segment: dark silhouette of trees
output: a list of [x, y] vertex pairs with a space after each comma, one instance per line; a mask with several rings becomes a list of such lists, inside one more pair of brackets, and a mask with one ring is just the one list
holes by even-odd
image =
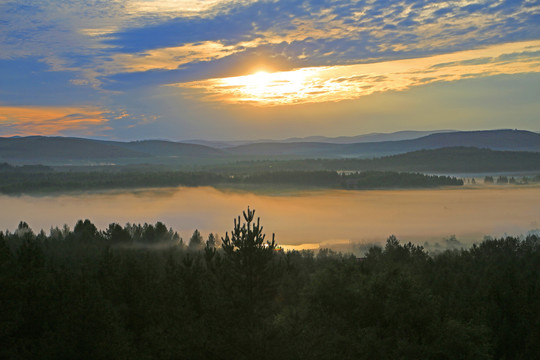
[[73, 235], [74, 239], [80, 241], [84, 242], [88, 242], [92, 240], [97, 237], [98, 233], [97, 227], [87, 219], [83, 221], [79, 220], [76, 224], [73, 231]]
[[206, 242], [206, 247], [210, 248], [214, 248], [218, 247], [218, 241], [216, 235], [215, 235], [212, 233], [210, 233]]
[[276, 293], [279, 277], [279, 265], [275, 261], [276, 242], [273, 233], [271, 241], [265, 241], [265, 236], [259, 218], [255, 221], [255, 210], [246, 209], [243, 213], [243, 222], [240, 217], [234, 220], [234, 228], [222, 238], [221, 254], [218, 260], [220, 265], [218, 270], [217, 277], [222, 293], [220, 305], [221, 320], [231, 329], [230, 333], [221, 333], [222, 339], [231, 347], [227, 346], [229, 356], [248, 359], [261, 356], [261, 350], [271, 346], [269, 323], [275, 310], [272, 300]]
[[240, 216], [234, 220], [234, 227], [229, 238], [228, 231], [222, 241], [222, 247], [224, 259], [227, 263], [228, 271], [224, 274], [230, 283], [230, 287], [236, 291], [245, 303], [241, 305], [247, 314], [253, 314], [255, 310], [259, 310], [259, 302], [268, 296], [267, 292], [275, 285], [272, 278], [273, 274], [271, 267], [276, 245], [273, 233], [271, 241], [265, 241], [265, 235], [262, 228], [259, 217], [255, 223], [254, 218], [255, 210], [250, 210], [248, 206], [247, 212], [243, 212], [244, 221], [241, 225]]
[[192, 235], [190, 239], [189, 245], [189, 249], [194, 250], [200, 250], [203, 246], [203, 240], [202, 236], [198, 230], [196, 229]]
[[132, 239], [130, 234], [128, 230], [120, 225], [115, 223], [111, 223], [105, 232], [104, 235], [106, 239], [113, 243], [129, 243]]
[[489, 238], [467, 249], [452, 236], [446, 240], [452, 249], [434, 254], [415, 244], [402, 242], [392, 235], [383, 247], [372, 246], [362, 258], [325, 249], [318, 251], [280, 251], [273, 238], [267, 241], [255, 211], [248, 208], [234, 223], [232, 231], [225, 234], [222, 246], [217, 245], [213, 234], [199, 250], [182, 247], [174, 232], [161, 223], [153, 225], [112, 224], [102, 233], [88, 220], [78, 221], [73, 230], [53, 228], [50, 234], [35, 233], [22, 221], [14, 232], [0, 233], [0, 358], [35, 359], [79, 358], [180, 359], [299, 359], [392, 359], [396, 358], [447, 359], [534, 359], [539, 357], [540, 317], [540, 238], [534, 234], [524, 237]]
[[359, 173], [341, 174], [334, 170], [300, 170], [293, 168], [286, 171], [252, 171], [248, 173], [222, 173], [167, 171], [144, 172], [138, 171], [100, 172], [96, 171], [84, 172], [0, 172], [0, 193], [13, 194], [29, 192], [40, 192], [121, 188], [125, 189], [151, 187], [200, 186], [259, 186], [268, 184], [301, 187], [315, 187], [357, 189], [372, 188], [399, 188], [449, 186], [458, 186], [463, 185], [463, 180], [452, 177], [427, 175], [416, 173], [412, 173], [389, 171], [363, 171]]

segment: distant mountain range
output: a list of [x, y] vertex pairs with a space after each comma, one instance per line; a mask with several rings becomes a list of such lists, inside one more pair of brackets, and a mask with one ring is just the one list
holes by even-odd
[[367, 142], [348, 144], [340, 144], [309, 142], [285, 143], [259, 143], [239, 146], [227, 149], [231, 153], [239, 155], [263, 156], [267, 157], [276, 156], [319, 157], [326, 158], [359, 157], [372, 157], [397, 154], [426, 149], [434, 149], [448, 147], [470, 147], [485, 148], [493, 150], [524, 151], [540, 151], [540, 134], [521, 130], [490, 130], [488, 131], [450, 132], [431, 134], [417, 139], [394, 141]]
[[180, 141], [183, 143], [203, 145], [222, 149], [258, 143], [287, 143], [310, 142], [324, 143], [343, 144], [348, 144], [368, 142], [393, 141], [407, 140], [414, 139], [437, 133], [453, 132], [455, 130], [437, 130], [435, 131], [401, 131], [390, 133], [373, 133], [354, 136], [324, 137], [326, 136], [294, 137], [281, 140], [266, 139], [252, 140], [222, 141], [200, 140], [190, 140]]
[[79, 138], [31, 136], [32, 137], [22, 137], [0, 138], [0, 161], [26, 164], [35, 163], [50, 164], [105, 163], [109, 162], [132, 163], [151, 163], [159, 159], [177, 160], [187, 162], [198, 159], [217, 158], [224, 156], [224, 152], [218, 149], [200, 145], [158, 140], [150, 140], [127, 142], [95, 140]]
[[[332, 138], [317, 137], [298, 140], [291, 139], [281, 142], [266, 142], [224, 147], [219, 145], [215, 147], [193, 143], [151, 140], [128, 142], [95, 140], [79, 138], [37, 136], [0, 138], [0, 162], [27, 164], [100, 163], [104, 162], [125, 163], [169, 163], [198, 164], [205, 161], [231, 161], [249, 159], [341, 158], [358, 157], [365, 158], [399, 154], [426, 149], [435, 149], [449, 147], [473, 147], [497, 150], [540, 152], [540, 134], [521, 130], [491, 130], [487, 131], [467, 131], [437, 132], [411, 139], [391, 140], [387, 139], [417, 136], [423, 132], [402, 132], [391, 134], [372, 134], [349, 137], [334, 138], [336, 142], [329, 142]], [[306, 141], [309, 139], [319, 139], [322, 141]], [[358, 142], [348, 143], [354, 139]]]

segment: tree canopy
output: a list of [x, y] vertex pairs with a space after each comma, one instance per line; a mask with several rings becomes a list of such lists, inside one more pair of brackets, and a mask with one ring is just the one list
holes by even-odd
[[388, 359], [403, 358], [440, 359], [539, 359], [540, 317], [540, 238], [532, 234], [526, 237], [487, 238], [468, 249], [456, 249], [430, 254], [421, 246], [390, 237], [384, 247], [373, 246], [361, 258], [324, 249], [317, 251], [281, 251], [273, 237], [268, 241], [255, 211], [249, 208], [234, 221], [233, 229], [224, 235], [221, 246], [213, 233], [204, 244], [200, 231], [193, 233], [202, 243], [197, 248], [186, 247], [176, 233], [162, 224], [111, 224], [103, 231], [87, 220], [78, 221], [72, 231], [66, 226], [36, 233], [22, 221], [15, 232], [0, 232], [0, 357], [23, 359], [91, 358], [100, 359], [254, 359]]

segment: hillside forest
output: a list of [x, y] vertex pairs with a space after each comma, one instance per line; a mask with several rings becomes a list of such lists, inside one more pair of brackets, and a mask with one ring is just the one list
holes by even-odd
[[540, 240], [535, 234], [524, 237], [488, 238], [469, 248], [430, 253], [421, 246], [403, 242], [392, 235], [383, 247], [373, 246], [361, 257], [321, 249], [317, 251], [283, 251], [274, 236], [267, 236], [254, 210], [248, 209], [232, 223], [232, 230], [222, 238], [210, 233], [206, 239], [196, 230], [186, 242], [163, 223], [136, 225], [111, 224], [102, 231], [88, 220], [79, 220], [72, 230], [66, 226], [36, 233], [23, 221], [14, 232], [0, 232], [0, 357], [6, 359], [61, 359], [80, 358], [103, 359], [375, 359], [540, 359]]

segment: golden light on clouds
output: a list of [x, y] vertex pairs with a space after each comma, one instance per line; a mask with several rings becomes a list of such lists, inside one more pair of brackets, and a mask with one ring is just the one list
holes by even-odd
[[[104, 64], [104, 73], [134, 72], [142, 72], [150, 70], [172, 70], [177, 68], [182, 65], [192, 62], [208, 61], [215, 60], [231, 55], [241, 50], [238, 46], [227, 46], [218, 42], [208, 41], [197, 43], [190, 43], [175, 47], [161, 48], [133, 54], [117, 54], [112, 57], [112, 62]], [[245, 44], [239, 44], [240, 47]]]
[[176, 16], [180, 16], [199, 15], [203, 12], [207, 12], [218, 6], [225, 6], [233, 4], [254, 2], [255, 0], [189, 0], [135, 0], [126, 3], [126, 13], [136, 16], [146, 16], [150, 14], [154, 14]]
[[18, 135], [22, 136], [33, 135], [58, 135], [68, 131], [78, 131], [86, 135], [93, 135], [96, 131], [108, 129], [104, 110], [96, 107], [58, 107], [50, 106], [46, 107], [42, 106], [0, 106], [0, 135], [5, 136], [13, 136]]
[[317, 72], [314, 68], [308, 68], [295, 71], [271, 73], [261, 71], [251, 75], [227, 78], [222, 79], [222, 83], [225, 88], [230, 89], [235, 92], [235, 96], [244, 101], [248, 101], [265, 103], [266, 102], [271, 103], [275, 101], [288, 102], [294, 102], [296, 98], [302, 96], [302, 92], [310, 88], [310, 83]]
[[412, 87], [440, 81], [449, 81], [504, 74], [515, 74], [533, 72], [540, 72], [540, 40], [502, 44], [479, 49], [458, 52], [421, 58], [390, 61], [375, 63], [337, 66], [312, 67], [280, 72], [268, 73], [261, 72], [249, 75], [225, 78], [219, 78], [183, 83], [173, 84], [179, 87], [199, 90], [207, 100], [236, 104], [241, 103], [271, 106], [347, 100], [379, 92], [407, 90]]

